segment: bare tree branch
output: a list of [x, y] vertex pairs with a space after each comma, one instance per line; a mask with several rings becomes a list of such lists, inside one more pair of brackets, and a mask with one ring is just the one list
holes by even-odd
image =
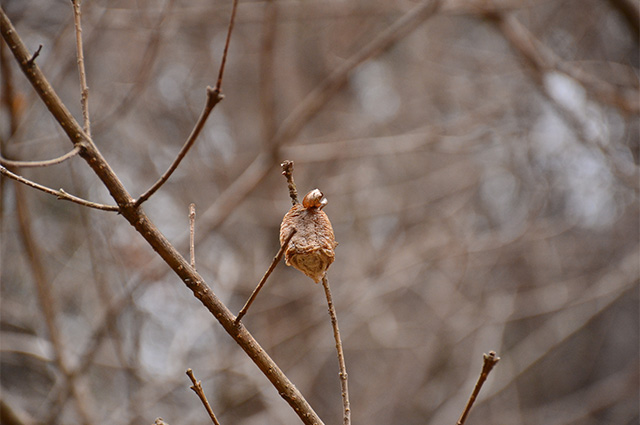
[[72, 150], [63, 155], [59, 157], [48, 160], [34, 161], [21, 161], [11, 160], [0, 157], [0, 163], [6, 167], [18, 167], [23, 168], [40, 167], [44, 167], [59, 164], [76, 155], [80, 152], [80, 146], [75, 146]]
[[325, 275], [322, 280], [326, 298], [336, 346], [337, 356], [339, 364], [339, 375], [341, 387], [341, 394], [343, 402], [343, 425], [349, 425], [351, 422], [351, 413], [349, 397], [348, 382], [348, 377], [341, 338], [339, 329], [337, 316], [333, 302], [328, 280], [325, 273]]
[[66, 132], [73, 143], [85, 142], [86, 146], [81, 154], [105, 185], [120, 207], [120, 213], [143, 237], [202, 303], [216, 318], [227, 332], [249, 356], [270, 381], [305, 424], [322, 424], [322, 421], [299, 391], [241, 323], [236, 323], [233, 315], [189, 263], [156, 227], [129, 194], [97, 148], [71, 115], [39, 69], [36, 64], [28, 64], [28, 52], [4, 11], [0, 7], [0, 31], [23, 71], [50, 111]]
[[81, 91], [81, 103], [83, 118], [83, 128], [89, 137], [91, 138], [90, 119], [88, 103], [89, 89], [87, 85], [86, 74], [85, 70], [82, 38], [81, 15], [81, 0], [71, 0], [73, 8], [76, 40], [77, 60]]
[[480, 375], [472, 393], [458, 421], [457, 420], [457, 425], [463, 425], [465, 422], [470, 410], [473, 405], [489, 374], [493, 368], [498, 362], [500, 359], [493, 350], [488, 353], [490, 354], [483, 354], [483, 366]]
[[4, 175], [14, 180], [36, 189], [40, 190], [46, 193], [54, 195], [58, 197], [58, 199], [66, 200], [88, 207], [105, 211], [119, 211], [119, 207], [106, 205], [92, 202], [69, 194], [62, 189], [56, 190], [47, 187], [31, 181], [12, 172], [3, 166], [0, 166], [0, 174]]
[[275, 268], [282, 258], [291, 239], [296, 232], [295, 228], [290, 231], [290, 232], [286, 238], [284, 244], [280, 248], [269, 267], [245, 304], [238, 314], [235, 320], [238, 324], [247, 312], [251, 305], [266, 282], [266, 281]]
[[195, 142], [203, 128], [209, 116], [213, 109], [224, 97], [221, 93], [218, 88], [207, 87], [207, 99], [203, 110], [195, 126], [190, 135], [173, 162], [165, 173], [151, 187], [136, 200], [135, 205], [139, 206], [148, 199], [165, 183], [180, 164], [181, 162]]
[[208, 413], [214, 425], [220, 425], [220, 423], [216, 417], [207, 399], [203, 389], [200, 381], [197, 381], [195, 377], [191, 368], [189, 368], [186, 372], [193, 384], [190, 388], [197, 394]]

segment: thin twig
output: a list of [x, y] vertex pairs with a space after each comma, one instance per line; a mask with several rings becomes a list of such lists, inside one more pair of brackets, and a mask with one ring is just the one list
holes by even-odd
[[482, 370], [477, 382], [471, 395], [469, 398], [462, 414], [457, 422], [457, 425], [463, 425], [469, 413], [471, 408], [475, 401], [482, 387], [493, 367], [497, 364], [500, 359], [493, 350], [488, 353], [490, 354], [483, 354], [483, 365]]
[[268, 174], [277, 163], [274, 159], [273, 154], [274, 149], [291, 142], [309, 122], [349, 80], [350, 75], [356, 68], [367, 60], [377, 56], [390, 49], [435, 14], [438, 10], [443, 0], [424, 0], [398, 19], [333, 71], [319, 86], [306, 96], [283, 122], [276, 133], [268, 144], [269, 149], [260, 153], [238, 178], [218, 196], [215, 202], [202, 216], [201, 223], [209, 230], [220, 226], [230, 215], [235, 209]]
[[216, 91], [221, 92], [223, 76], [224, 71], [226, 63], [229, 45], [232, 32], [234, 25], [237, 8], [238, 0], [233, 0], [231, 15], [229, 23], [227, 35], [226, 39], [218, 77], [216, 85]]
[[139, 206], [153, 195], [169, 178], [179, 165], [196, 140], [204, 126], [212, 110], [224, 97], [218, 89], [207, 87], [207, 99], [203, 110], [191, 133], [175, 159], [168, 169], [154, 184], [151, 188], [150, 188], [135, 201], [135, 207]]
[[326, 274], [325, 275], [322, 280], [328, 305], [328, 309], [333, 329], [334, 337], [336, 344], [337, 355], [339, 364], [339, 374], [341, 386], [341, 392], [343, 403], [343, 424], [348, 425], [351, 423], [350, 416], [351, 413], [348, 390], [348, 378], [341, 339], [339, 330], [337, 317], [333, 303], [330, 289]]
[[282, 258], [289, 243], [291, 239], [296, 232], [295, 228], [290, 231], [290, 232], [285, 239], [284, 243], [283, 243], [268, 269], [263, 276], [261, 280], [243, 307], [238, 314], [237, 318], [235, 320], [235, 324], [239, 323], [242, 318], [247, 312], [251, 305], [266, 282], [266, 281], [277, 265]]
[[0, 32], [23, 72], [48, 109], [73, 143], [87, 142], [87, 146], [82, 150], [81, 155], [109, 191], [117, 204], [121, 206], [120, 213], [149, 244], [219, 322], [224, 329], [244, 351], [277, 390], [279, 395], [287, 402], [304, 424], [311, 425], [323, 425], [322, 420], [297, 388], [261, 346], [249, 331], [240, 323], [235, 323], [235, 317], [200, 275], [190, 267], [189, 263], [157, 228], [141, 208], [135, 208], [135, 202], [111, 167], [65, 106], [37, 65], [27, 66], [29, 53], [15, 28], [2, 8], [0, 6]]
[[191, 267], [195, 270], [195, 239], [194, 234], [195, 236], [195, 228], [196, 208], [195, 204], [191, 203], [189, 207], [190, 232], [190, 261]]
[[283, 170], [282, 173], [285, 177], [288, 183], [289, 195], [292, 201], [292, 204], [295, 205], [299, 203], [297, 195], [297, 189], [293, 178], [294, 162], [289, 160], [286, 160], [282, 162], [281, 166]]
[[193, 384], [190, 388], [197, 394], [203, 404], [209, 415], [214, 425], [220, 425], [220, 424], [215, 415], [205, 395], [201, 385], [201, 382], [196, 380], [196, 379], [191, 368], [189, 368], [186, 372]]
[[44, 167], [59, 164], [76, 155], [80, 152], [81, 148], [78, 144], [72, 150], [59, 157], [48, 160], [34, 161], [22, 161], [12, 160], [6, 159], [0, 156], [0, 164], [6, 167], [18, 167], [22, 168], [39, 167]]
[[39, 55], [42, 49], [43, 45], [41, 43], [38, 48], [33, 54], [27, 61], [26, 63], [29, 67], [33, 65], [35, 62], [35, 60]]
[[77, 60], [79, 75], [81, 90], [81, 103], [83, 118], [83, 128], [89, 137], [91, 137], [90, 122], [88, 103], [89, 89], [87, 84], [84, 60], [82, 37], [81, 16], [81, 0], [71, 0], [73, 7], [76, 40]]
[[59, 199], [67, 200], [81, 205], [96, 209], [107, 211], [119, 211], [119, 207], [106, 205], [92, 202], [69, 194], [62, 189], [56, 190], [50, 188], [31, 181], [12, 172], [3, 166], [0, 165], [0, 173], [12, 179], [31, 187], [56, 196]]

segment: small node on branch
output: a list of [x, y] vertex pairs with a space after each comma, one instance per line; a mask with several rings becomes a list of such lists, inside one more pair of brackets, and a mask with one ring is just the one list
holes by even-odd
[[283, 171], [281, 175], [284, 175], [286, 179], [288, 184], [289, 194], [291, 198], [293, 206], [299, 203], [297, 196], [297, 189], [293, 177], [294, 162], [289, 160], [284, 160], [281, 165]]
[[35, 60], [39, 55], [43, 47], [43, 46], [41, 43], [38, 48], [27, 62], [28, 67], [29, 66], [31, 66], [34, 64]]
[[490, 372], [500, 359], [494, 351], [490, 351], [489, 354], [483, 354], [483, 366], [479, 377], [472, 393], [468, 400], [466, 405], [456, 425], [463, 425], [480, 391]]
[[190, 388], [197, 394], [208, 413], [214, 425], [220, 425], [220, 424], [215, 415], [205, 395], [201, 385], [201, 382], [196, 380], [196, 379], [191, 368], [188, 368], [186, 372], [193, 384]]

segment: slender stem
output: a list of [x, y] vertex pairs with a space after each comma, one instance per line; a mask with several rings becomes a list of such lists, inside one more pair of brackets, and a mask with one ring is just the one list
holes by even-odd
[[0, 174], [4, 175], [12, 179], [31, 187], [56, 196], [60, 199], [66, 200], [88, 207], [100, 210], [109, 211], [119, 211], [119, 207], [106, 205], [92, 202], [69, 194], [62, 189], [56, 190], [50, 188], [31, 181], [12, 172], [0, 165]]
[[194, 241], [195, 229], [196, 207], [194, 203], [191, 203], [189, 207], [190, 232], [190, 262], [191, 266], [195, 271], [195, 243]]
[[191, 267], [189, 263], [157, 228], [141, 208], [137, 208], [133, 199], [111, 167], [90, 138], [86, 134], [57, 95], [37, 65], [28, 63], [30, 55], [4, 10], [0, 6], [0, 32], [23, 72], [60, 126], [74, 144], [86, 142], [87, 146], [80, 153], [104, 185], [120, 207], [119, 213], [126, 219], [174, 272], [218, 321], [225, 330], [237, 343], [277, 390], [280, 396], [288, 403], [304, 424], [311, 425], [322, 425], [323, 422], [302, 394], [267, 353], [242, 323], [236, 323], [234, 316], [199, 274]]
[[89, 89], [87, 84], [84, 60], [82, 36], [81, 17], [81, 0], [72, 0], [76, 40], [77, 60], [79, 75], [81, 90], [81, 103], [83, 118], [83, 128], [87, 135], [91, 138], [90, 121], [88, 103]]
[[483, 354], [483, 365], [482, 370], [477, 382], [471, 395], [468, 400], [463, 412], [457, 422], [457, 425], [463, 425], [469, 413], [471, 408], [475, 401], [482, 387], [493, 367], [497, 364], [500, 359], [493, 350], [488, 353], [490, 354]]
[[343, 425], [349, 425], [351, 422], [351, 413], [348, 389], [348, 378], [341, 339], [338, 324], [337, 316], [335, 310], [329, 285], [327, 278], [326, 273], [322, 280], [328, 305], [328, 309], [333, 329], [334, 337], [336, 344], [337, 355], [339, 364], [339, 374], [341, 386], [341, 392], [343, 403]]
[[23, 168], [36, 167], [44, 167], [61, 163], [68, 159], [73, 157], [79, 153], [81, 149], [80, 145], [76, 145], [72, 150], [63, 155], [59, 157], [48, 160], [34, 161], [21, 161], [11, 160], [0, 157], [0, 163], [6, 167], [19, 167]]
[[191, 368], [189, 368], [186, 372], [193, 384], [190, 388], [197, 394], [208, 413], [214, 425], [220, 425], [220, 423], [217, 419], [207, 399], [203, 389], [202, 390], [201, 382], [196, 380], [196, 379]]
[[135, 205], [138, 206], [150, 198], [169, 178], [179, 165], [196, 140], [204, 126], [212, 110], [224, 97], [217, 88], [215, 89], [207, 86], [207, 100], [203, 110], [190, 135], [175, 159], [168, 169], [154, 184], [151, 188], [150, 188], [136, 200]]
[[239, 323], [242, 318], [247, 312], [251, 305], [266, 282], [266, 281], [277, 265], [282, 258], [289, 243], [291, 239], [296, 232], [295, 228], [290, 231], [268, 269], [263, 276], [261, 280], [243, 307], [238, 314], [237, 318], [235, 320], [236, 324]]
[[294, 161], [286, 160], [282, 162], [281, 166], [283, 170], [281, 175], [284, 175], [286, 179], [288, 184], [289, 194], [293, 205], [299, 204], [297, 190], [293, 177]]
[[223, 73], [224, 73], [231, 36], [234, 25], [237, 8], [238, 0], [233, 0], [231, 15], [229, 23], [227, 35], [219, 72], [218, 78], [216, 86], [216, 90], [220, 92], [222, 87]]

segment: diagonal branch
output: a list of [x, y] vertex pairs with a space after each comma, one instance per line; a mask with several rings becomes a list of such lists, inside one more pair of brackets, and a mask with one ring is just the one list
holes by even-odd
[[195, 142], [203, 128], [212, 110], [224, 97], [221, 93], [218, 88], [207, 87], [207, 98], [205, 106], [190, 135], [175, 159], [166, 172], [160, 177], [156, 183], [138, 198], [135, 203], [136, 207], [140, 205], [147, 200], [165, 183], [180, 164], [181, 162]]
[[135, 207], [139, 206], [148, 199], [168, 180], [171, 175], [177, 168], [195, 142], [206, 122], [212, 110], [224, 97], [221, 92], [222, 81], [232, 32], [234, 25], [238, 0], [234, 0], [223, 54], [217, 81], [215, 88], [207, 87], [207, 99], [205, 106], [190, 135], [176, 158], [169, 168], [160, 178], [156, 183], [136, 200]]
[[443, 0], [423, 0], [411, 10], [399, 18], [387, 28], [349, 58], [336, 69], [315, 89], [305, 97], [284, 121], [268, 145], [269, 151], [260, 153], [238, 178], [218, 197], [212, 207], [203, 213], [202, 218], [203, 225], [210, 229], [217, 227], [226, 219], [240, 202], [262, 181], [277, 162], [278, 155], [274, 155], [274, 151], [293, 140], [308, 123], [331, 99], [349, 80], [351, 73], [362, 63], [387, 51], [437, 13]]
[[92, 141], [79, 125], [62, 102], [35, 63], [28, 64], [30, 55], [4, 11], [0, 6], [0, 32], [26, 76], [51, 113], [74, 144], [81, 144], [81, 155], [101, 180], [119, 206], [119, 212], [138, 232], [219, 322], [225, 330], [247, 354], [277, 390], [281, 397], [291, 406], [303, 423], [310, 425], [323, 425], [321, 419], [300, 392], [259, 344], [242, 323], [235, 324], [235, 317], [189, 263], [157, 228], [141, 208], [135, 202], [122, 183]]
[[285, 239], [285, 240], [272, 262], [268, 269], [263, 276], [261, 280], [239, 313], [235, 320], [236, 323], [239, 323], [248, 310], [262, 288], [266, 282], [266, 281], [275, 268], [282, 258], [291, 239], [296, 232], [296, 228], [293, 228]]
[[88, 207], [105, 211], [119, 211], [119, 207], [106, 205], [92, 202], [67, 193], [63, 189], [55, 190], [39, 184], [20, 176], [10, 171], [5, 167], [0, 165], [0, 174], [4, 175], [16, 181], [49, 194], [55, 195], [59, 199], [66, 200]]

